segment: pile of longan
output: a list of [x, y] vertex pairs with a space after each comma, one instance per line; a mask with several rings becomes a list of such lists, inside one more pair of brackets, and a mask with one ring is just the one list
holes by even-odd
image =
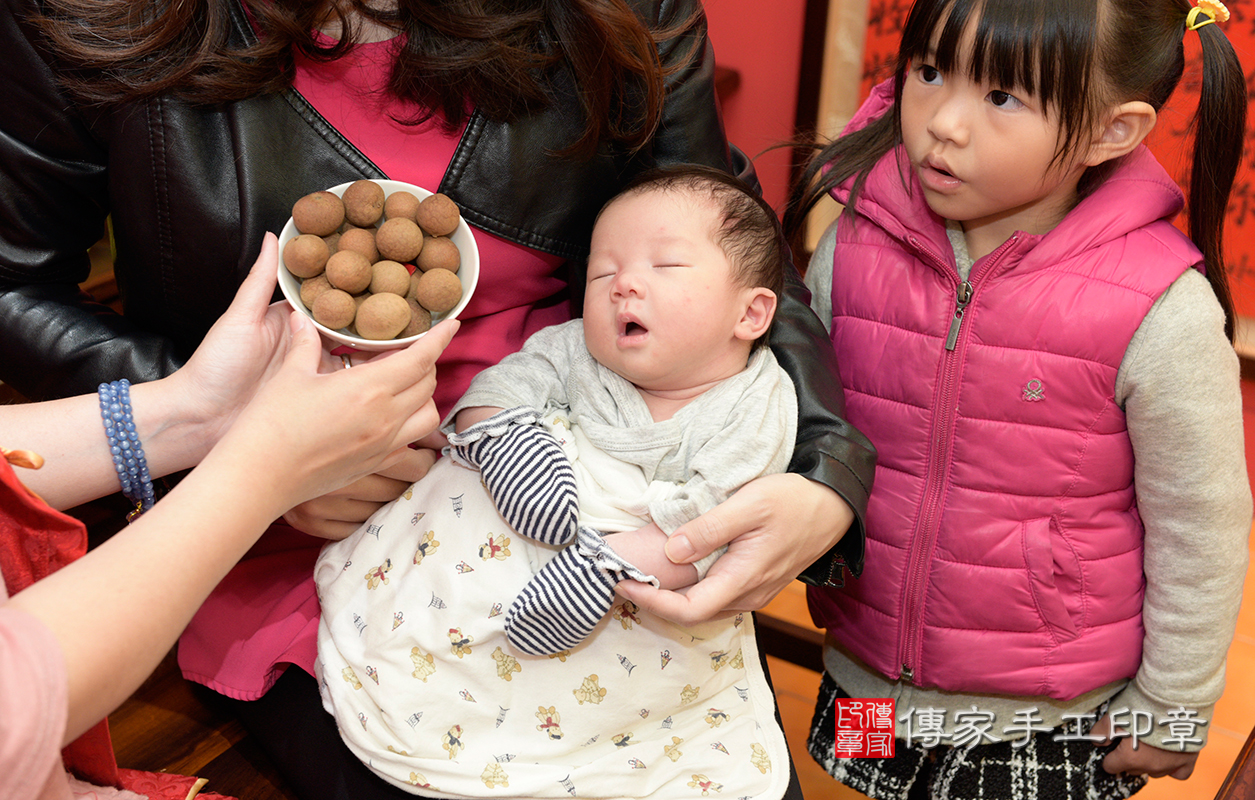
[[430, 329], [432, 317], [455, 308], [463, 294], [459, 277], [460, 252], [449, 237], [461, 221], [458, 207], [447, 195], [433, 194], [420, 201], [415, 194], [402, 190], [387, 196], [379, 183], [364, 179], [348, 185], [341, 198], [327, 190], [305, 195], [294, 204], [291, 217], [299, 234], [283, 247], [284, 266], [301, 281], [300, 298], [317, 322], [333, 330], [346, 329], [363, 339], [384, 340], [417, 335]]

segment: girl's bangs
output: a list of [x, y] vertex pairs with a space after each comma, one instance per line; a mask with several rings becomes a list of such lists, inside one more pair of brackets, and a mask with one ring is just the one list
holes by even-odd
[[1094, 51], [1098, 4], [1090, 0], [917, 0], [906, 22], [901, 41], [899, 68], [903, 72], [909, 62], [925, 60], [942, 72], [961, 72], [978, 82], [1027, 92], [1060, 110], [1075, 108], [1078, 100], [1083, 102]]

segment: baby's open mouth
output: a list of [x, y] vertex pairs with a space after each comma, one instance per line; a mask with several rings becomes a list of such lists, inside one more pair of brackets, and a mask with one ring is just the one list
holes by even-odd
[[635, 335], [647, 332], [647, 329], [638, 323], [636, 322], [630, 321], [626, 323], [623, 331], [624, 335], [629, 336]]

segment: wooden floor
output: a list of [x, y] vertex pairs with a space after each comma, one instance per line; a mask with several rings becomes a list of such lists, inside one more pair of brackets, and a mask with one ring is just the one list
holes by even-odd
[[197, 776], [208, 781], [203, 790], [248, 800], [296, 800], [296, 796], [288, 791], [268, 760], [238, 723], [217, 705], [214, 693], [183, 679], [177, 669], [172, 652], [143, 686], [119, 709], [109, 716], [111, 735], [119, 765], [127, 768]]

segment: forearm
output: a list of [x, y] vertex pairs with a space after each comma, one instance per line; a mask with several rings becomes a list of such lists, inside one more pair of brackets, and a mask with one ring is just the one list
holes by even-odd
[[168, 650], [209, 591], [283, 509], [275, 500], [291, 493], [263, 470], [246, 468], [235, 455], [214, 453], [152, 510], [84, 557], [14, 596], [10, 607], [31, 613], [51, 629], [64, 650], [69, 680], [69, 718], [65, 741], [73, 739], [120, 704], [139, 686]]
[[[36, 452], [46, 460], [42, 469], [22, 472], [23, 482], [56, 509], [65, 509], [119, 490], [120, 484], [114, 467], [96, 393], [39, 404], [0, 405], [0, 444], [9, 449], [22, 449]], [[176, 378], [130, 387], [135, 424], [153, 478], [194, 466], [207, 451], [217, 434], [214, 420], [193, 409]]]
[[[1180, 706], [1204, 710], [1216, 701], [1223, 690], [1225, 657], [1232, 638], [1243, 585], [1252, 507], [1244, 457], [1237, 358], [1223, 334], [1219, 309], [1204, 278], [1191, 272], [1174, 284], [1146, 318], [1130, 346], [1117, 383], [1117, 399], [1124, 402], [1135, 461], [1135, 485], [1145, 532], [1143, 568], [1146, 576], [1143, 655], [1134, 689], [1153, 713]], [[1168, 729], [1156, 729], [1161, 738]]]

